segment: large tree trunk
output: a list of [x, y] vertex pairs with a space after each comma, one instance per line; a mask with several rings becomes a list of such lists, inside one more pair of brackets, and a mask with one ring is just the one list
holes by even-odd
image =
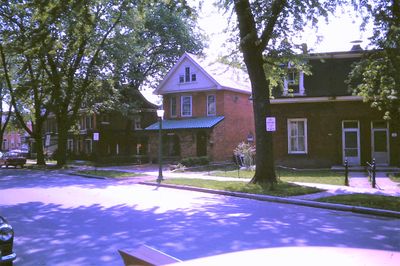
[[256, 135], [256, 171], [251, 183], [266, 184], [273, 186], [277, 181], [274, 164], [272, 133], [266, 131], [266, 117], [270, 115], [269, 97], [270, 93], [269, 83], [264, 72], [263, 49], [260, 45], [255, 24], [248, 1], [237, 1], [235, 4], [235, 10], [238, 17], [238, 22], [240, 34], [242, 52], [249, 76], [251, 82]]
[[68, 133], [69, 127], [67, 122], [66, 122], [68, 118], [65, 117], [61, 115], [57, 117], [58, 134], [57, 151], [57, 167], [61, 167], [65, 165], [67, 160], [67, 149]]
[[45, 165], [45, 161], [43, 145], [42, 130], [38, 128], [36, 128], [37, 130], [34, 135], [35, 143], [35, 148], [37, 156], [37, 165]]

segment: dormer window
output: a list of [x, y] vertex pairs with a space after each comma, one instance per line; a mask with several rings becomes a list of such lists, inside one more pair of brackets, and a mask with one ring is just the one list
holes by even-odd
[[288, 66], [288, 71], [286, 76], [284, 80], [284, 90], [283, 94], [287, 96], [287, 95], [291, 95], [300, 96], [305, 95], [304, 82], [304, 72], [300, 71], [293, 67], [291, 63], [289, 63]]
[[197, 76], [196, 73], [192, 73], [190, 67], [185, 67], [185, 69], [184, 74], [179, 75], [179, 82], [180, 84], [183, 83], [195, 82], [197, 80]]

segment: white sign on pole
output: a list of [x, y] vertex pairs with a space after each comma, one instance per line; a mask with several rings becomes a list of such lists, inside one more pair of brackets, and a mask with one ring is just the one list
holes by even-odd
[[94, 134], [93, 132], [93, 140], [95, 141], [99, 141], [99, 133], [95, 132]]
[[274, 117], [266, 117], [266, 131], [271, 132], [276, 131], [276, 118]]

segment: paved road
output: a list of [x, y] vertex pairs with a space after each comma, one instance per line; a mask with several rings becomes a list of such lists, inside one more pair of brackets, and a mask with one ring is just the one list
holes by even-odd
[[106, 180], [91, 179], [67, 175], [58, 171], [48, 172], [25, 170], [1, 169], [0, 174], [0, 213], [8, 218], [16, 230], [15, 248], [18, 255], [17, 265], [123, 265], [116, 250], [121, 249], [131, 249], [143, 244], [151, 246], [184, 260], [234, 251], [271, 247], [312, 246], [363, 248], [396, 251], [400, 251], [400, 220], [305, 207], [273, 203], [186, 191], [181, 191]]

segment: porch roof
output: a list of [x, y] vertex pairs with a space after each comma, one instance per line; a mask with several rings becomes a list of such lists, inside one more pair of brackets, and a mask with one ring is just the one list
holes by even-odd
[[[211, 117], [203, 117], [193, 118], [178, 120], [163, 120], [162, 127], [163, 130], [186, 129], [200, 129], [211, 128], [215, 126], [217, 124], [224, 119], [224, 116], [215, 116]], [[159, 122], [157, 122], [153, 124], [144, 129], [146, 130], [159, 130]]]

